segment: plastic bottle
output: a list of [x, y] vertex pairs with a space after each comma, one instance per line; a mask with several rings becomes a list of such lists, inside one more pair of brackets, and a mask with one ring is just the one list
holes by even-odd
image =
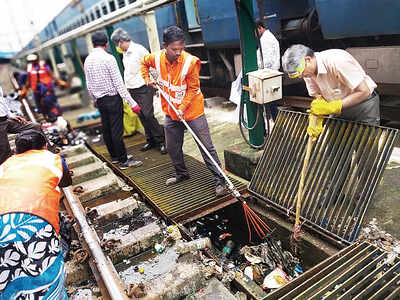
[[227, 257], [231, 254], [232, 250], [233, 249], [235, 245], [233, 241], [232, 240], [228, 240], [225, 246], [222, 250], [222, 252], [225, 257]]
[[193, 252], [199, 249], [210, 248], [211, 248], [211, 242], [210, 238], [206, 237], [202, 238], [188, 242], [181, 242], [177, 243], [176, 247], [176, 251], [180, 254], [188, 253], [189, 252]]

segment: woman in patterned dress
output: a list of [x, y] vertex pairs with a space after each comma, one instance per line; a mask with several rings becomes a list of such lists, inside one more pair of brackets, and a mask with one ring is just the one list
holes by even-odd
[[7, 299], [67, 299], [64, 283], [65, 279], [65, 268], [58, 236], [59, 232], [59, 215], [60, 187], [71, 185], [71, 178], [65, 162], [60, 156], [47, 151], [45, 138], [42, 133], [34, 130], [27, 130], [18, 135], [15, 141], [17, 154], [6, 160], [0, 167], [0, 300]]

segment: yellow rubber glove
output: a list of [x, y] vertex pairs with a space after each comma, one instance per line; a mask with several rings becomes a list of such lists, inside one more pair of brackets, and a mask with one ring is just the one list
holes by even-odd
[[311, 102], [311, 113], [317, 115], [319, 115], [340, 114], [342, 109], [342, 103], [341, 99], [328, 102], [325, 99], [321, 98], [317, 98]]
[[323, 130], [323, 117], [321, 116], [310, 114], [309, 117], [309, 124], [307, 128], [307, 134], [313, 138], [312, 140], [315, 141], [317, 141], [316, 140]]

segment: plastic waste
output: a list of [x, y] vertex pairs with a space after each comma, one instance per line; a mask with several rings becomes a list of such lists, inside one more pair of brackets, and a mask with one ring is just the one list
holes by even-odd
[[165, 248], [162, 244], [156, 243], [154, 247], [155, 249], [158, 253], [162, 253], [163, 252]]
[[181, 242], [177, 243], [176, 248], [177, 253], [182, 254], [186, 253], [193, 252], [199, 249], [211, 248], [211, 242], [210, 238], [206, 237], [202, 238], [188, 242], [184, 243], [185, 242]]
[[277, 267], [270, 273], [264, 278], [263, 284], [263, 288], [266, 288], [273, 289], [281, 287], [290, 281], [287, 275], [282, 269]]
[[171, 225], [167, 227], [166, 230], [167, 231], [169, 236], [175, 240], [178, 240], [182, 238], [180, 231], [177, 225]]
[[222, 252], [225, 257], [227, 257], [231, 254], [232, 250], [233, 249], [235, 245], [233, 241], [232, 240], [228, 240], [225, 246], [222, 250]]
[[253, 280], [253, 268], [251, 266], [247, 266], [244, 270], [244, 274], [252, 280]]

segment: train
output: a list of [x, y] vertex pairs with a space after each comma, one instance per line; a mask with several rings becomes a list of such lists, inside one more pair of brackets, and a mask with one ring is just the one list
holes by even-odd
[[[367, 72], [378, 84], [378, 90], [382, 95], [386, 95], [390, 102], [396, 102], [400, 92], [400, 9], [400, 2], [395, 0], [295, 0], [252, 0], [254, 18], [261, 18], [280, 41], [282, 54], [285, 49], [295, 43], [302, 43], [318, 51], [330, 48], [346, 49], [357, 59]], [[189, 52], [200, 57], [202, 62], [201, 79], [204, 85], [220, 88], [229, 87], [241, 69], [240, 39], [238, 22], [235, 5], [236, 0], [180, 0], [155, 10], [155, 14], [159, 38], [161, 42], [163, 29], [172, 25], [178, 25], [186, 31], [186, 47]], [[38, 35], [39, 42], [43, 43], [131, 4], [137, 0], [74, 0], [63, 9]], [[149, 48], [149, 42], [142, 16], [136, 16], [115, 24], [114, 28], [121, 27], [131, 35], [132, 40]], [[86, 57], [88, 52], [84, 36], [76, 40], [82, 60]], [[305, 89], [297, 88], [293, 89], [287, 88], [288, 93], [303, 95]], [[392, 108], [385, 111], [393, 118], [399, 119], [399, 109], [394, 112]], [[34, 48], [38, 38], [31, 41], [21, 52]], [[299, 83], [285, 78], [284, 83], [288, 86]]]

